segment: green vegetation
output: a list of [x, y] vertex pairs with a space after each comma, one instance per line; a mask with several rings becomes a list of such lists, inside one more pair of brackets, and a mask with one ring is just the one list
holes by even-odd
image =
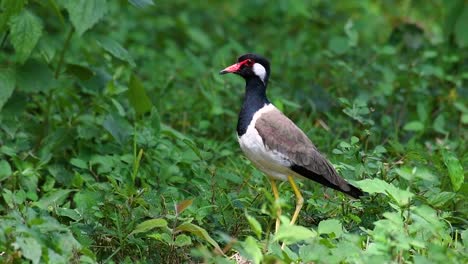
[[[386, 1], [219, 1], [83, 0], [0, 0], [0, 263], [184, 263], [189, 262], [234, 263], [242, 258], [259, 263], [468, 263], [468, 185], [465, 180], [468, 164], [468, 33], [468, 6], [464, 0]], [[280, 185], [281, 205], [274, 204], [268, 180], [243, 157], [235, 137], [235, 126], [244, 90], [241, 78], [218, 75], [219, 70], [233, 63], [239, 54], [254, 52], [270, 58], [273, 66], [269, 94], [274, 103], [303, 129], [343, 176], [369, 193], [368, 197], [357, 201], [308, 181], [300, 182], [306, 202], [296, 226], [286, 224], [294, 208], [294, 195], [288, 183]], [[282, 206], [284, 223], [274, 235], [275, 206]]]

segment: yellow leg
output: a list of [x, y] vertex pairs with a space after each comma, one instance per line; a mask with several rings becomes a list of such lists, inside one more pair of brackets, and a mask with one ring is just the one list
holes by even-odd
[[298, 216], [301, 209], [303, 205], [304, 200], [299, 189], [295, 183], [293, 178], [292, 176], [288, 176], [288, 180], [290, 183], [292, 187], [296, 197], [296, 208], [290, 223], [292, 226], [296, 221]]
[[269, 178], [273, 193], [274, 194], [276, 211], [276, 220], [275, 229], [275, 233], [278, 231], [280, 223], [281, 209], [281, 207], [279, 203], [279, 195], [275, 180], [273, 178]]

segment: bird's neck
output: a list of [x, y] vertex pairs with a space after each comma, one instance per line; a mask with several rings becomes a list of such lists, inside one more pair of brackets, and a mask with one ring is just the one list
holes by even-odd
[[246, 89], [242, 107], [240, 111], [237, 127], [237, 133], [239, 137], [243, 135], [247, 130], [247, 128], [251, 121], [255, 113], [260, 109], [266, 105], [270, 104], [266, 96], [266, 85], [258, 78], [252, 78], [247, 80], [246, 81]]

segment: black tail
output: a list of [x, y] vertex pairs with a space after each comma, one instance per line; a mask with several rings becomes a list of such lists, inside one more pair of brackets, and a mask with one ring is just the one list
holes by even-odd
[[363, 191], [360, 189], [348, 183], [348, 184], [351, 189], [348, 191], [347, 192], [343, 191], [342, 192], [351, 196], [357, 199], [365, 195]]
[[348, 183], [338, 175], [334, 169], [332, 169], [333, 173], [336, 174], [333, 178], [334, 178], [334, 182], [339, 184], [335, 184], [330, 181], [325, 177], [307, 169], [307, 168], [295, 164], [290, 167], [290, 169], [299, 174], [309, 179], [317, 182], [323, 185], [341, 192], [346, 194], [354, 198], [358, 199], [362, 196], [364, 196], [364, 192], [358, 188]]

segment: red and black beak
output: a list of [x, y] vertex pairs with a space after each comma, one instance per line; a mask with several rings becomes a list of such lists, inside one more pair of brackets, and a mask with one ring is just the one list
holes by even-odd
[[241, 63], [237, 63], [232, 65], [228, 67], [227, 67], [218, 73], [222, 74], [233, 73], [238, 72], [242, 65]]

